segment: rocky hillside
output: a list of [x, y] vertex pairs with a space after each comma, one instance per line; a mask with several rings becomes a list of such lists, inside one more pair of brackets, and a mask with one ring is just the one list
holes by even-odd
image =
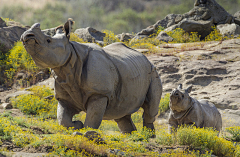
[[163, 54], [147, 55], [149, 60], [156, 66], [163, 83], [163, 92], [166, 93], [170, 92], [180, 84], [183, 84], [184, 88], [190, 85], [193, 85], [193, 89], [191, 96], [198, 99], [207, 99], [215, 104], [221, 111], [225, 119], [232, 120], [235, 124], [240, 125], [240, 78], [240, 59], [239, 55], [240, 51], [240, 39], [235, 39], [219, 42], [198, 43], [192, 44], [175, 44], [161, 45], [160, 48], [162, 52], [168, 52], [172, 51], [172, 54], [167, 53]]

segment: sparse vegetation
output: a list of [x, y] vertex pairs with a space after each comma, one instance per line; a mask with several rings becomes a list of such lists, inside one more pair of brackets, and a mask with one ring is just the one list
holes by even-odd
[[[50, 156], [52, 155], [69, 156], [84, 156], [88, 155], [107, 156], [118, 156], [122, 155], [127, 156], [160, 156], [161, 150], [158, 150], [154, 145], [162, 146], [160, 148], [166, 148], [183, 146], [188, 149], [168, 150], [168, 152], [162, 153], [161, 156], [211, 156], [211, 154], [227, 156], [240, 156], [240, 146], [228, 141], [222, 137], [218, 137], [217, 132], [211, 129], [201, 129], [193, 126], [187, 127], [180, 127], [175, 134], [169, 134], [166, 125], [160, 125], [155, 122], [155, 127], [156, 139], [150, 139], [153, 132], [145, 128], [142, 128], [142, 109], [132, 115], [133, 120], [138, 130], [133, 132], [132, 134], [121, 134], [118, 129], [115, 121], [103, 121], [99, 129], [94, 130], [100, 134], [104, 141], [102, 144], [89, 140], [83, 136], [73, 136], [72, 133], [76, 131], [84, 134], [87, 131], [95, 129], [87, 128], [79, 130], [68, 129], [62, 126], [59, 126], [56, 119], [56, 111], [50, 114], [53, 119], [44, 119], [41, 115], [43, 107], [45, 111], [50, 108], [55, 111], [57, 104], [43, 101], [43, 98], [52, 94], [52, 90], [47, 87], [36, 86], [30, 89], [33, 93], [33, 95], [26, 95], [17, 97], [13, 100], [16, 107], [22, 108], [21, 110], [29, 117], [13, 117], [7, 112], [0, 117], [0, 144], [7, 140], [20, 147], [27, 148], [31, 147], [37, 149], [40, 147], [51, 147], [48, 151]], [[86, 115], [85, 113], [81, 113], [74, 116], [74, 120], [84, 120]], [[162, 104], [163, 106], [169, 102], [169, 93], [162, 100]], [[237, 127], [231, 127], [226, 130], [233, 130], [237, 133], [240, 129]], [[156, 150], [149, 149], [147, 145], [152, 145]], [[25, 112], [26, 109], [32, 109], [32, 112]], [[31, 100], [24, 101], [28, 98], [33, 99]], [[46, 105], [38, 105], [43, 103]], [[42, 110], [38, 108], [42, 106]]]

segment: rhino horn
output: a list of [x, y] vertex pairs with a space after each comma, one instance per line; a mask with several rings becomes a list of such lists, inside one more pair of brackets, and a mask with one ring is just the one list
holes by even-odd
[[182, 88], [182, 84], [179, 84], [178, 89], [181, 90]]
[[187, 93], [190, 93], [192, 89], [192, 85], [190, 85], [186, 90]]
[[64, 24], [64, 30], [65, 34], [68, 39], [70, 38], [70, 34], [71, 32], [72, 26], [74, 23], [73, 19], [71, 18], [67, 19], [69, 20]]

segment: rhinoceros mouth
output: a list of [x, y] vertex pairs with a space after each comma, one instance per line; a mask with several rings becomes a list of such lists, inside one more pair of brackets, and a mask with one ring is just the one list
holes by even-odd
[[38, 40], [37, 40], [35, 35], [31, 33], [32, 34], [27, 34], [22, 37], [21, 39], [24, 45], [31, 43], [32, 43], [36, 42], [34, 43], [39, 44]]

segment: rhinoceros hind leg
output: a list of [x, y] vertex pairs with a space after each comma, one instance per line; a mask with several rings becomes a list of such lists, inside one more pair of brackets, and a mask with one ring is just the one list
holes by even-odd
[[76, 114], [77, 114], [74, 109], [70, 108], [67, 104], [67, 102], [63, 101], [59, 101], [57, 111], [57, 118], [60, 126], [61, 125], [62, 125], [66, 127], [74, 127], [74, 129], [79, 129], [83, 128], [83, 123], [80, 121], [72, 121], [72, 117]]
[[162, 87], [161, 80], [160, 80], [158, 75], [156, 71], [153, 71], [152, 81], [151, 83], [147, 94], [143, 105], [142, 106], [143, 110], [144, 108], [143, 119], [143, 126], [145, 126], [150, 129], [154, 130], [153, 122], [155, 121], [155, 117], [158, 113], [160, 100], [161, 99], [162, 91]]
[[123, 134], [130, 133], [131, 133], [131, 132], [136, 130], [136, 128], [133, 122], [132, 123], [131, 115], [127, 115], [119, 119], [115, 119], [115, 120], [117, 123], [120, 130]]

